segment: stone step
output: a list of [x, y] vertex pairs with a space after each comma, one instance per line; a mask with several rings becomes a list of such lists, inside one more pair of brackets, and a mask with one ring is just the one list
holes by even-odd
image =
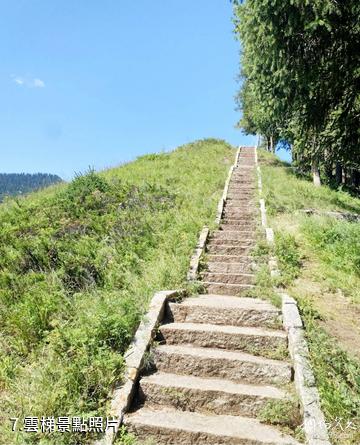
[[240, 178], [232, 177], [232, 178], [229, 184], [229, 189], [232, 187], [244, 188], [245, 189], [256, 190], [257, 188], [255, 183], [253, 182], [255, 181], [248, 181], [244, 182], [244, 180]]
[[238, 193], [234, 193], [230, 194], [229, 191], [226, 197], [226, 201], [233, 200], [237, 201], [235, 200], [243, 201], [247, 199], [252, 199], [253, 201], [255, 197], [256, 199], [256, 193], [252, 192], [243, 193], [239, 194]]
[[207, 282], [227, 283], [234, 284], [254, 284], [254, 274], [242, 273], [218, 273], [210, 272], [206, 271], [201, 273], [202, 279]]
[[254, 175], [255, 173], [255, 166], [254, 164], [250, 162], [251, 163], [246, 162], [248, 163], [243, 163], [242, 165], [238, 164], [233, 173], [235, 174], [239, 174]]
[[234, 205], [234, 201], [229, 202], [231, 203], [226, 203], [225, 206], [224, 211], [229, 210], [233, 211], [236, 210], [248, 213], [256, 214], [258, 211], [258, 207], [254, 205], [252, 205], [248, 203], [244, 204], [245, 203], [236, 205], [236, 201]]
[[[218, 229], [224, 231], [222, 230], [239, 231], [250, 231], [255, 232], [256, 227], [258, 222], [257, 219], [251, 218], [240, 218], [236, 219], [232, 218], [224, 217], [221, 221], [221, 225]], [[236, 227], [235, 229], [231, 229], [232, 227]]]
[[[257, 218], [253, 217], [242, 217], [234, 218], [226, 217], [221, 220], [221, 224], [234, 226], [239, 225], [239, 226], [248, 224], [249, 226], [247, 230], [250, 231], [254, 231], [257, 222]], [[241, 229], [244, 230], [246, 229]]]
[[254, 188], [256, 188], [255, 177], [253, 174], [249, 174], [249, 172], [245, 172], [245, 176], [244, 174], [233, 174], [230, 181], [230, 185], [233, 184], [238, 184], [242, 185], [243, 184], [248, 185]]
[[248, 189], [240, 188], [229, 188], [229, 191], [227, 197], [230, 196], [232, 200], [233, 199], [246, 199], [255, 201], [256, 197], [256, 195], [255, 191], [252, 191]]
[[185, 375], [191, 375], [201, 377], [211, 377], [228, 379], [240, 383], [282, 385], [291, 381], [292, 372], [290, 364], [284, 361], [273, 360], [236, 351], [231, 351], [219, 349], [195, 347], [187, 345], [158, 345], [154, 351], [155, 363], [157, 370], [165, 372], [171, 369], [173, 373]]
[[159, 445], [231, 445], [300, 445], [293, 438], [282, 434], [272, 426], [262, 424], [256, 419], [226, 415], [209, 415], [166, 408], [157, 410], [146, 408], [142, 408], [134, 413], [127, 415], [124, 422], [129, 432], [134, 434], [138, 440]]
[[140, 402], [144, 403], [148, 406], [171, 406], [174, 408], [194, 412], [256, 417], [267, 404], [272, 401], [284, 400], [286, 396], [285, 392], [275, 387], [263, 385], [253, 385], [239, 384], [228, 380], [220, 379], [209, 379], [198, 377], [157, 372], [157, 373], [144, 377], [140, 381]]
[[208, 243], [208, 245], [216, 246], [217, 245], [222, 245], [227, 246], [225, 245], [234, 246], [253, 246], [255, 245], [255, 241], [256, 240], [240, 238], [242, 239], [226, 239], [228, 238], [215, 239], [211, 238]]
[[247, 188], [241, 188], [241, 190], [232, 190], [231, 187], [231, 183], [228, 190], [228, 192], [227, 199], [230, 195], [230, 197], [235, 198], [233, 197], [240, 199], [248, 197], [254, 198], [256, 195], [256, 189], [251, 189], [251, 190]]
[[230, 184], [228, 190], [229, 192], [234, 191], [240, 190], [241, 191], [247, 191], [251, 192], [257, 190], [257, 187], [255, 186], [246, 185], [242, 185], [230, 182]]
[[[237, 225], [239, 224], [250, 223], [256, 224], [257, 220], [257, 218], [254, 214], [253, 216], [232, 217], [226, 216], [228, 217], [223, 218], [221, 222], [224, 224]], [[253, 230], [253, 228], [249, 228], [248, 230]]]
[[169, 303], [167, 307], [167, 314], [168, 318], [176, 322], [200, 323], [221, 325], [266, 327], [267, 328], [281, 326], [281, 311], [266, 301], [261, 299], [236, 297], [217, 295], [206, 294], [195, 297], [186, 298], [182, 303]]
[[232, 205], [226, 205], [224, 209], [225, 213], [227, 211], [233, 212], [235, 211], [242, 212], [250, 214], [257, 214], [259, 210], [257, 209], [259, 208], [253, 205], [242, 205], [238, 206]]
[[255, 191], [243, 190], [229, 190], [226, 199], [229, 200], [251, 200], [256, 201], [254, 200], [258, 197]]
[[207, 282], [203, 281], [202, 284], [204, 288], [210, 294], [214, 294], [234, 296], [239, 296], [243, 294], [253, 288], [255, 286], [248, 284], [228, 284], [216, 282]]
[[255, 183], [255, 175], [248, 171], [243, 171], [240, 169], [234, 171], [232, 176], [230, 181], [239, 180], [243, 181], [253, 184]]
[[206, 251], [211, 254], [216, 254], [237, 255], [246, 255], [250, 253], [251, 247], [249, 246], [242, 246], [216, 245], [212, 245], [211, 242], [206, 246]]
[[254, 185], [254, 181], [252, 180], [237, 178], [232, 177], [230, 184], [234, 186], [236, 186], [248, 188], [256, 188]]
[[222, 221], [222, 223], [220, 226], [220, 230], [225, 232], [228, 231], [237, 231], [241, 232], [242, 231], [251, 229], [255, 230], [256, 226], [257, 225], [253, 222], [244, 222], [233, 225], [231, 224], [227, 224], [226, 221]]
[[254, 203], [254, 199], [252, 203], [249, 198], [247, 197], [246, 197], [241, 200], [242, 199], [231, 200], [227, 200], [225, 204], [225, 209], [231, 209], [238, 208], [239, 210], [251, 212], [257, 212], [259, 208], [259, 206]]
[[250, 200], [245, 201], [233, 200], [227, 200], [225, 208], [230, 209], [240, 208], [245, 211], [249, 212], [253, 212], [255, 213], [259, 211], [258, 206], [253, 204]]
[[227, 199], [226, 203], [226, 207], [243, 207], [241, 206], [250, 207], [256, 207], [256, 206], [253, 201], [247, 198], [243, 198], [245, 199]]
[[162, 339], [168, 344], [174, 345], [187, 344], [198, 347], [227, 349], [230, 350], [242, 351], [257, 355], [266, 355], [266, 351], [279, 350], [286, 350], [287, 344], [287, 336], [284, 331], [274, 330], [267, 330], [263, 328], [253, 327], [244, 327], [225, 325], [218, 325], [199, 323], [169, 323], [159, 328]]
[[232, 190], [231, 189], [235, 188], [240, 189], [243, 193], [241, 194], [252, 196], [254, 196], [257, 189], [258, 188], [253, 187], [237, 186], [231, 183], [229, 185], [228, 192], [229, 194]]
[[[249, 216], [251, 215], [245, 216], [231, 216], [224, 215], [221, 221], [221, 224], [225, 225], [236, 226], [248, 226], [248, 228], [246, 229], [243, 228], [242, 230], [247, 230], [255, 231], [257, 225], [259, 220], [256, 216]], [[222, 230], [221, 227], [220, 230]]]
[[230, 208], [232, 207], [228, 207], [224, 209], [223, 216], [225, 218], [235, 219], [238, 218], [254, 218], [256, 217], [258, 213], [257, 209], [241, 208], [236, 207]]
[[255, 231], [255, 224], [257, 223], [258, 219], [257, 215], [256, 214], [252, 214], [239, 212], [228, 214], [230, 213], [223, 213], [221, 222], [222, 224], [226, 224], [235, 225], [243, 223], [252, 223], [251, 229], [250, 226], [247, 230], [251, 231]]
[[212, 232], [209, 238], [211, 240], [255, 240], [255, 238], [254, 231], [225, 231], [217, 230], [213, 232]]
[[216, 273], [232, 273], [236, 274], [241, 273], [251, 273], [255, 271], [255, 265], [251, 263], [244, 263], [246, 262], [238, 263], [234, 263], [214, 262], [208, 262], [205, 267], [206, 267], [206, 271]]
[[207, 261], [209, 262], [226, 263], [253, 264], [253, 260], [252, 257], [245, 255], [240, 256], [236, 255], [226, 255], [212, 254], [208, 254], [207, 257]]
[[246, 178], [253, 176], [253, 174], [250, 169], [245, 168], [241, 168], [241, 166], [237, 166], [239, 167], [235, 167], [233, 171], [233, 176], [240, 175]]
[[227, 196], [227, 200], [237, 200], [242, 199], [253, 200], [256, 198], [256, 194], [254, 193], [242, 192], [236, 191], [238, 192], [228, 192]]
[[255, 183], [255, 177], [251, 172], [247, 171], [237, 171], [235, 170], [232, 175], [231, 180], [231, 182], [236, 181], [240, 181], [247, 182], [253, 184]]

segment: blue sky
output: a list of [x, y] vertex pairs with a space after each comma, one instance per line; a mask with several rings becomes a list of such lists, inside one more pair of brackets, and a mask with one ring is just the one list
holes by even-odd
[[234, 127], [240, 115], [235, 110], [234, 96], [238, 88], [236, 77], [239, 70], [239, 45], [232, 34], [231, 3], [227, 0], [101, 0], [1, 0], [2, 25], [0, 29], [0, 149], [1, 157], [0, 172], [52, 172], [68, 180], [76, 172], [83, 171], [92, 166], [99, 169], [115, 165], [145, 153], [170, 149], [192, 140], [207, 137], [217, 137], [225, 139], [234, 145], [254, 143], [255, 137], [247, 137]]

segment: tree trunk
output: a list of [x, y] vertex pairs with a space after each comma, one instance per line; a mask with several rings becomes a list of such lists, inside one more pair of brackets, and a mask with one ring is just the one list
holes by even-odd
[[346, 185], [347, 181], [347, 169], [344, 167], [342, 170], [342, 184]]
[[271, 151], [270, 148], [270, 139], [267, 135], [266, 137], [267, 141], [267, 151], [270, 152]]
[[313, 178], [313, 183], [315, 187], [321, 186], [321, 182], [319, 168], [319, 163], [318, 158], [316, 154], [316, 136], [315, 133], [313, 137], [312, 150], [311, 170]]
[[311, 168], [313, 179], [313, 183], [315, 187], [321, 186], [321, 182], [319, 168], [318, 161], [315, 159], [313, 159]]
[[340, 163], [338, 162], [336, 162], [335, 171], [336, 182], [338, 185], [341, 184], [342, 180], [342, 167]]
[[324, 166], [324, 171], [326, 178], [330, 181], [332, 181], [334, 176], [333, 171], [333, 164], [329, 159], [329, 153], [327, 149], [325, 149], [324, 152], [324, 163], [323, 168]]
[[270, 137], [270, 151], [273, 153], [275, 153], [273, 138], [272, 134]]
[[358, 170], [354, 169], [353, 172], [353, 186], [356, 188], [358, 188], [360, 184], [360, 172]]

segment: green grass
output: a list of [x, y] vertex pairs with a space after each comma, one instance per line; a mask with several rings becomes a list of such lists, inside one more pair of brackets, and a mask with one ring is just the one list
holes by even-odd
[[[260, 421], [269, 424], [278, 426], [285, 434], [293, 435], [299, 442], [305, 442], [304, 437], [304, 432], [301, 426], [303, 422], [302, 416], [299, 409], [299, 402], [296, 396], [292, 395], [284, 400], [274, 400], [267, 402], [260, 412], [258, 417]], [[294, 388], [287, 390], [291, 393]]]
[[143, 156], [134, 162], [97, 174], [91, 172], [81, 175], [68, 185], [58, 185], [21, 199], [9, 200], [0, 207], [1, 230], [0, 235], [0, 391], [1, 421], [0, 444], [62, 444], [85, 443], [90, 439], [85, 435], [56, 433], [46, 434], [11, 432], [9, 418], [29, 416], [100, 416], [106, 414], [109, 393], [113, 385], [122, 379], [123, 355], [147, 306], [149, 300], [156, 290], [184, 287], [190, 257], [203, 224], [211, 226], [215, 217], [217, 203], [235, 153], [234, 149], [222, 141], [210, 139], [189, 144], [173, 152]]
[[321, 397], [322, 407], [328, 421], [330, 434], [334, 444], [344, 445], [349, 444], [360, 444], [360, 361], [353, 358], [340, 347], [336, 339], [330, 335], [326, 330], [320, 327], [318, 322], [321, 316], [308, 302], [297, 295], [303, 320], [305, 322], [307, 338], [311, 354], [311, 362], [316, 377], [317, 385]]
[[360, 303], [360, 224], [337, 220], [333, 218], [325, 217], [312, 217], [302, 221], [300, 229], [308, 245], [311, 245], [316, 252], [321, 265], [321, 270], [325, 273], [329, 287], [333, 290], [340, 288], [345, 296], [355, 303]]
[[267, 210], [268, 214], [273, 215], [280, 213], [287, 213], [307, 209], [314, 209], [330, 211], [355, 212], [360, 214], [360, 200], [345, 192], [333, 190], [326, 186], [318, 187], [314, 187], [312, 183], [308, 178], [296, 173], [289, 165], [280, 161], [272, 155], [260, 150], [260, 158], [264, 191], [263, 195], [266, 200]]
[[[343, 325], [351, 321], [359, 328], [360, 278], [360, 224], [340, 220], [324, 215], [307, 216], [302, 210], [307, 209], [360, 213], [360, 200], [341, 190], [337, 191], [325, 186], [318, 188], [314, 187], [308, 178], [299, 175], [285, 164], [277, 160], [274, 156], [261, 152], [259, 158], [262, 166], [263, 192], [269, 218], [269, 225], [273, 227], [276, 237], [275, 251], [278, 261], [281, 274], [277, 284], [285, 287], [288, 293], [297, 299], [305, 325], [310, 351], [310, 356], [321, 398], [322, 407], [328, 423], [332, 442], [337, 445], [357, 445], [360, 441], [360, 360], [352, 347], [354, 340], [358, 345], [358, 338], [347, 339], [345, 335], [341, 335], [341, 330], [346, 328], [351, 337], [352, 327]], [[334, 324], [339, 330], [333, 331]], [[340, 301], [341, 310], [336, 305]], [[348, 318], [342, 319], [344, 312]]]

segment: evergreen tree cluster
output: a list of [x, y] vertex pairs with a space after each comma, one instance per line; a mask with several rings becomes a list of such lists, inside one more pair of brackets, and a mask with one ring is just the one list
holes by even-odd
[[319, 180], [319, 170], [325, 179], [343, 182], [344, 174], [350, 176], [354, 185], [359, 185], [360, 149], [360, 2], [356, 0], [233, 0], [235, 32], [241, 43], [241, 88], [236, 99], [243, 114], [239, 124], [247, 134], [260, 134], [267, 140], [269, 149], [274, 147], [279, 140], [285, 141], [292, 150], [294, 161], [304, 170], [311, 170]]
[[0, 173], [0, 202], [5, 196], [9, 195], [12, 196], [16, 195], [23, 194], [43, 188], [55, 183], [61, 182], [63, 180], [58, 176], [53, 174], [41, 173], [32, 174], [20, 173], [21, 174], [13, 173]]

